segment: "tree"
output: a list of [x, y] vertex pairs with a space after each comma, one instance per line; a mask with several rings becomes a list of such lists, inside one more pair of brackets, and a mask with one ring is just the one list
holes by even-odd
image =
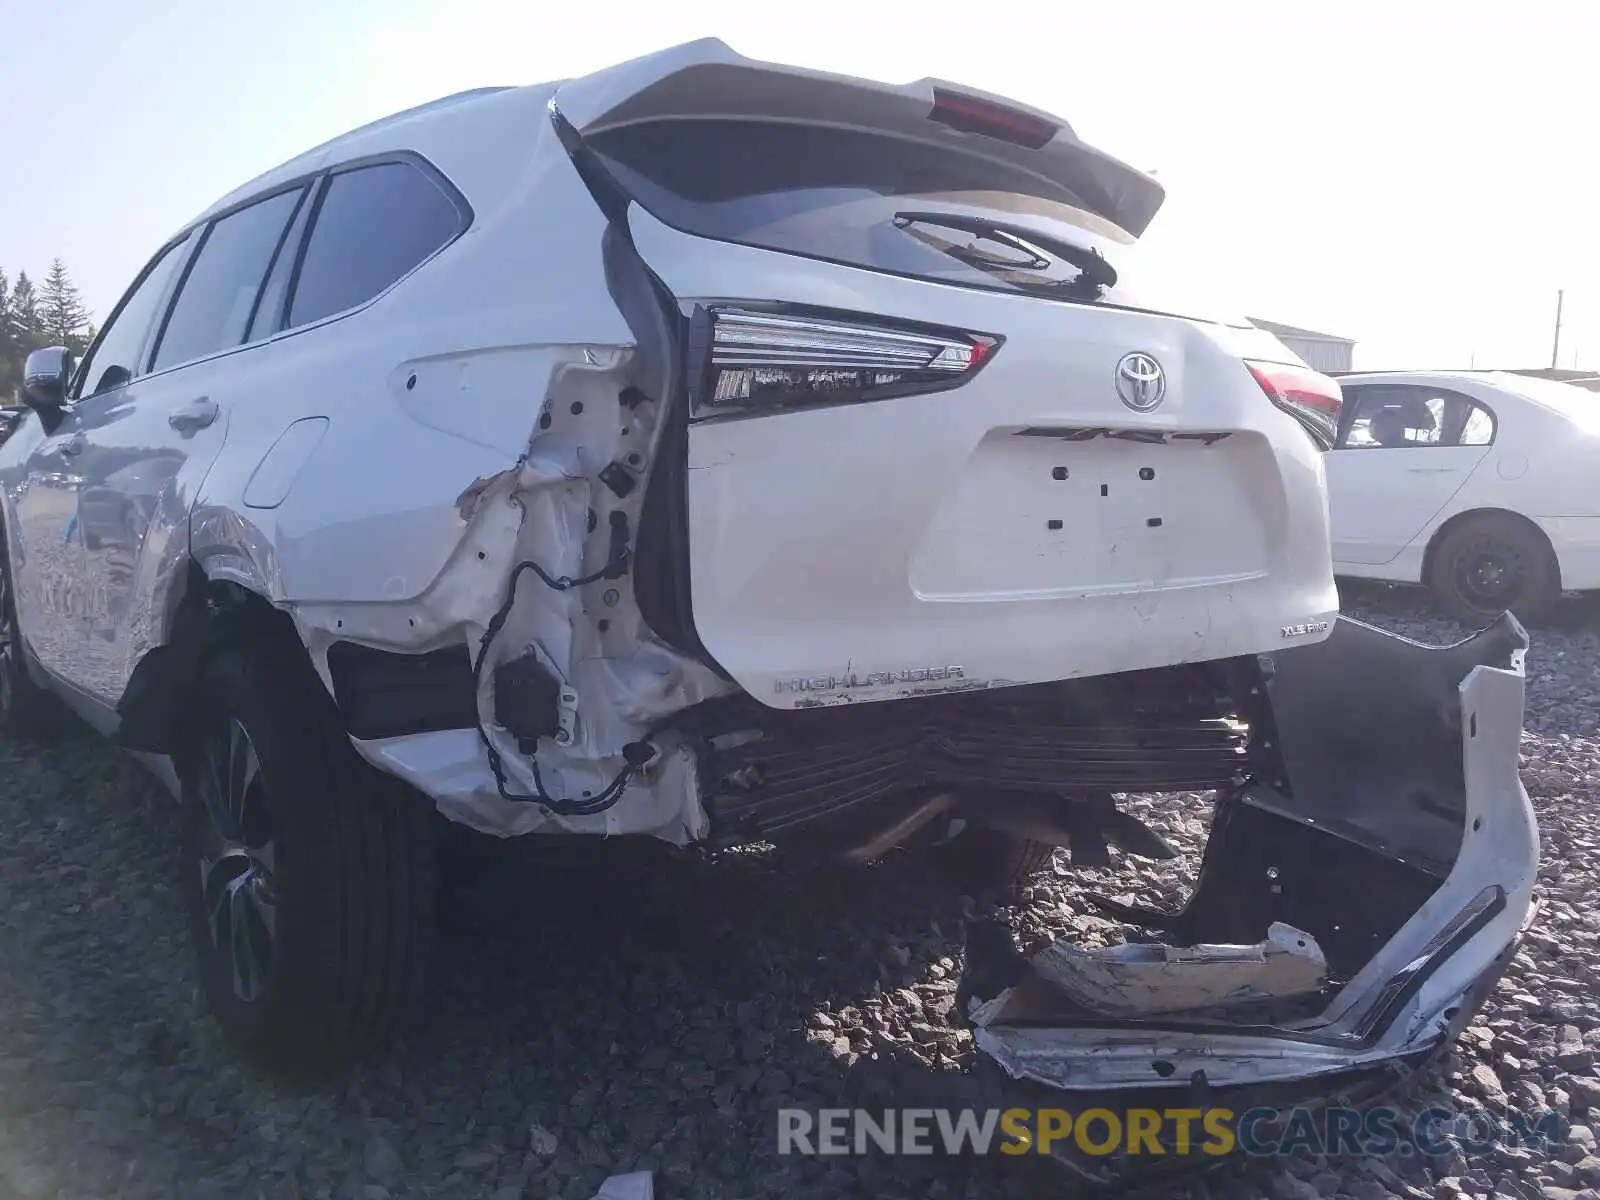
[[11, 294], [10, 307], [11, 322], [20, 351], [24, 355], [45, 344], [43, 340], [45, 329], [34, 285], [24, 270], [19, 273]]
[[19, 370], [17, 364], [20, 354], [20, 344], [11, 311], [9, 281], [4, 271], [0, 269], [0, 403], [14, 396]]
[[45, 344], [68, 347], [78, 354], [82, 353], [87, 344], [86, 335], [88, 331], [90, 314], [76, 286], [71, 280], [61, 259], [56, 257], [52, 262], [39, 298], [38, 311]]
[[26, 355], [43, 344], [41, 340], [43, 333], [37, 298], [32, 282], [25, 272], [19, 272], [16, 282], [11, 289], [6, 317], [4, 364], [0, 366], [0, 389], [8, 390], [13, 397], [19, 392]]
[[43, 289], [36, 289], [26, 272], [19, 272], [14, 285], [9, 285], [5, 272], [0, 269], [0, 404], [18, 400], [25, 359], [32, 350], [61, 344], [81, 356], [93, 339], [94, 327], [88, 310], [62, 262], [57, 258], [52, 264]]

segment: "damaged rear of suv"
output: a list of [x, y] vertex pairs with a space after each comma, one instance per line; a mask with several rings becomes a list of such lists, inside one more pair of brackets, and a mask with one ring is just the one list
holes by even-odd
[[707, 39], [559, 84], [464, 93], [352, 131], [226, 196], [161, 250], [74, 374], [61, 351], [29, 361], [30, 423], [0, 449], [5, 495], [7, 720], [22, 720], [43, 684], [162, 771], [186, 804], [187, 886], [207, 996], [233, 1038], [272, 1063], [321, 1069], [386, 1037], [426, 978], [433, 898], [433, 811], [490, 836], [640, 835], [683, 846], [796, 845], [866, 862], [898, 847], [940, 846], [1021, 869], [1060, 845], [1079, 863], [1172, 851], [1117, 804], [1126, 793], [1214, 791], [1219, 801], [1200, 884], [1182, 913], [1123, 912], [1166, 940], [1095, 955], [1057, 946], [1027, 961], [991, 929], [973, 944], [963, 991], [978, 1045], [1015, 1086], [1118, 1091], [1305, 1080], [1414, 1058], [1442, 1043], [1511, 946], [1529, 905], [1537, 836], [1516, 773], [1525, 637], [1511, 618], [1457, 648], [1423, 648], [1337, 616], [1322, 462], [1340, 392], [1264, 332], [1163, 289], [1139, 244], [1163, 190], [1046, 114], [939, 80], [892, 86], [750, 61]]

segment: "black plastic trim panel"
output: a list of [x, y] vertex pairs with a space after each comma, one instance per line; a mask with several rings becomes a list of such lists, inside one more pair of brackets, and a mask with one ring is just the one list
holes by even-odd
[[351, 736], [365, 741], [452, 729], [476, 729], [478, 722], [475, 682], [470, 655], [465, 643], [422, 654], [395, 653], [340, 640], [329, 647], [327, 658], [335, 699]]

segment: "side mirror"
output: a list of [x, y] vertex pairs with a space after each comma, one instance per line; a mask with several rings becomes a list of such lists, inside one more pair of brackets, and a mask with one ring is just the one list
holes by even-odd
[[58, 416], [65, 403], [72, 373], [73, 356], [67, 348], [53, 347], [33, 351], [27, 357], [24, 365], [22, 391], [25, 402], [46, 420]]

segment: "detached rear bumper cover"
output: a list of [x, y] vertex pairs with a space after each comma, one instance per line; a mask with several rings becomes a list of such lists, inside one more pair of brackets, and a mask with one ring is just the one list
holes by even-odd
[[[1248, 999], [1175, 1014], [1158, 996], [1137, 1016], [1138, 1001], [1093, 1010], [1046, 980], [1055, 946], [1030, 961], [974, 945], [963, 986], [977, 1047], [1014, 1079], [1078, 1093], [1295, 1083], [1327, 1087], [1334, 1077], [1425, 1057], [1455, 1036], [1504, 970], [1530, 918], [1539, 847], [1536, 820], [1518, 775], [1527, 636], [1510, 615], [1456, 647], [1431, 648], [1343, 618], [1327, 642], [1278, 654], [1266, 670], [1286, 780], [1239, 790], [1219, 805], [1199, 882], [1188, 907], [1165, 920], [1171, 942], [1201, 951], [1185, 960], [1214, 973], [1231, 955], [1208, 942], [1240, 946], [1303, 930], [1326, 957], [1326, 985], [1310, 997], [1247, 988]], [[1231, 954], [1248, 971], [1251, 955]]]

